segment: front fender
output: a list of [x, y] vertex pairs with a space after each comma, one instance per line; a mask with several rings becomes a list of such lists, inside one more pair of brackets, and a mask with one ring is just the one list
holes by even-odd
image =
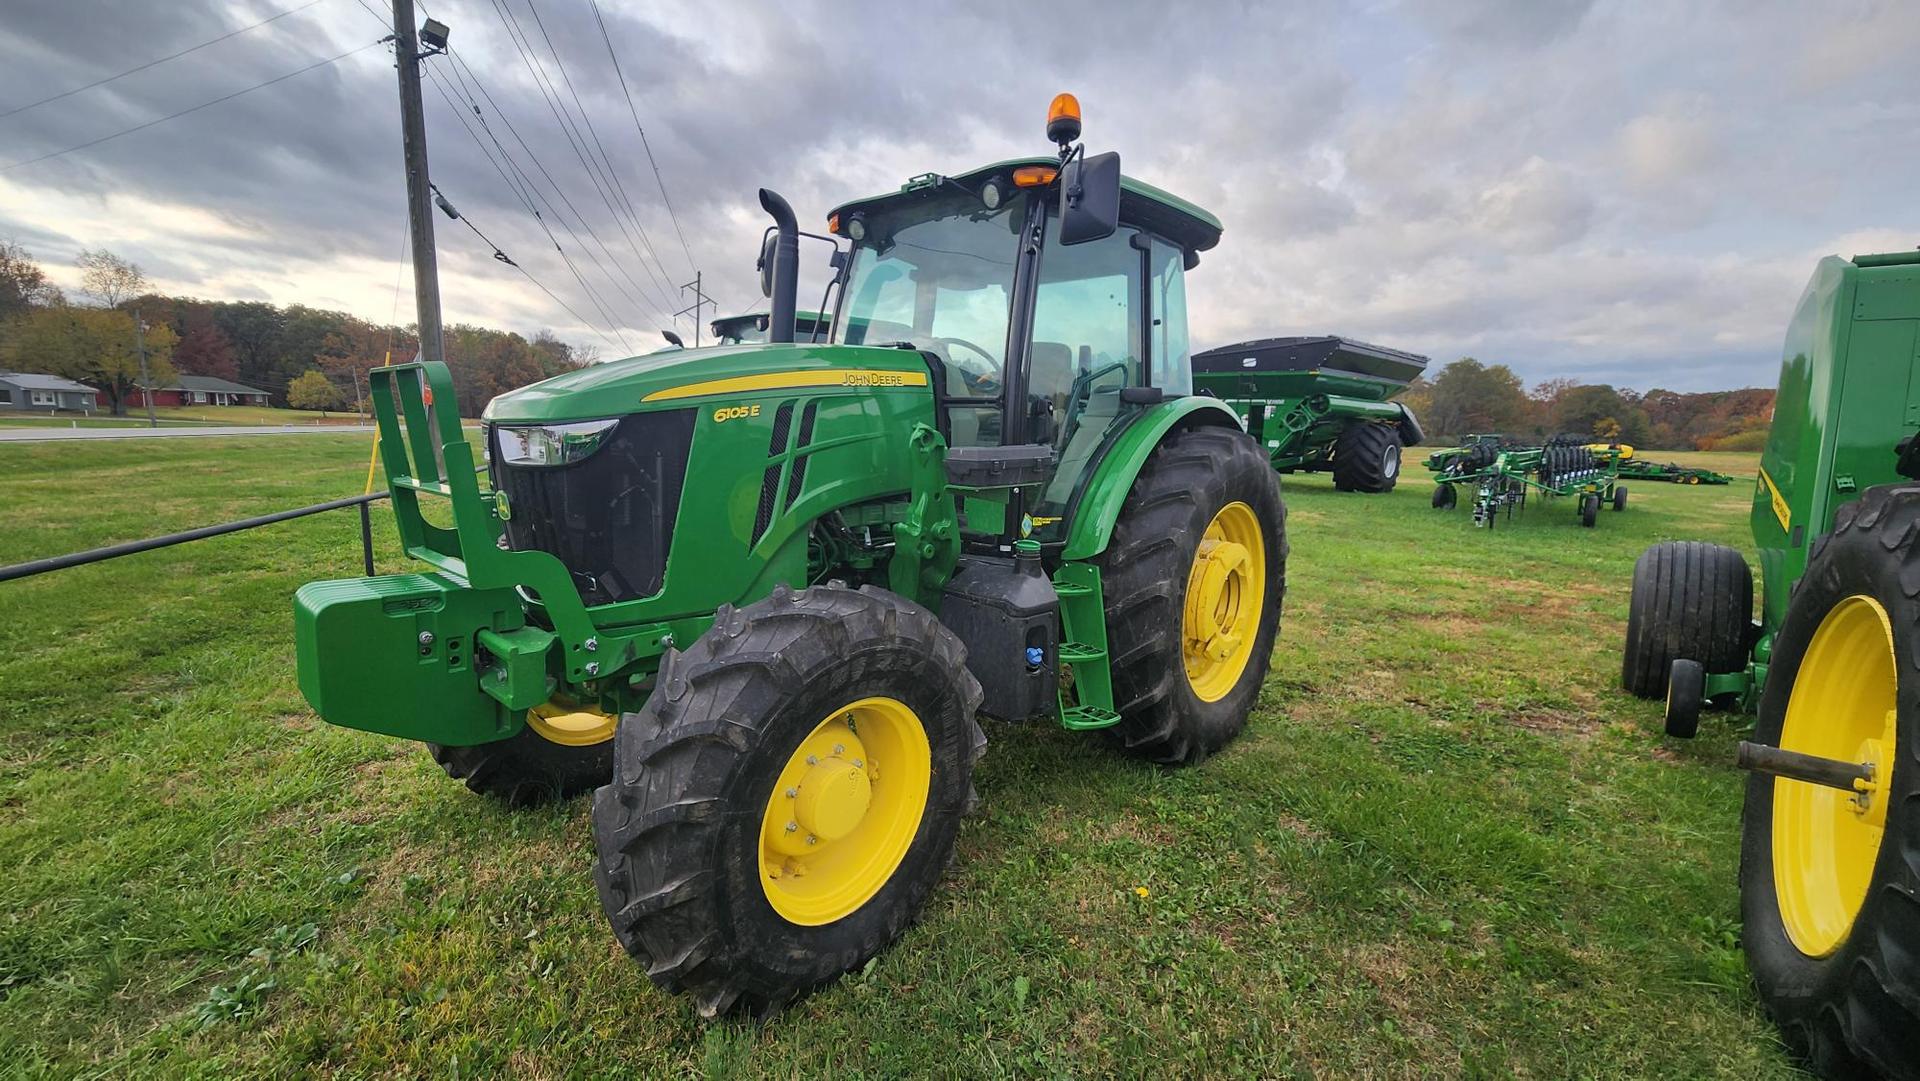
[[1130, 487], [1153, 450], [1175, 429], [1200, 426], [1243, 427], [1237, 414], [1220, 400], [1202, 395], [1169, 399], [1146, 409], [1135, 421], [1123, 429], [1101, 459], [1074, 508], [1062, 557], [1068, 561], [1090, 559], [1105, 550]]

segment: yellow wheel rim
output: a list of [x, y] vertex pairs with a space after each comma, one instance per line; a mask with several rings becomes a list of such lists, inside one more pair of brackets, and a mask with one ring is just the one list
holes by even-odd
[[812, 926], [828, 924], [857, 911], [890, 880], [910, 848], [924, 814], [931, 780], [931, 748], [921, 721], [912, 709], [894, 698], [868, 697], [844, 706], [816, 725], [790, 757], [770, 792], [760, 834], [758, 869], [765, 895], [776, 913], [793, 924]]
[[527, 725], [547, 741], [565, 746], [584, 747], [604, 742], [614, 737], [618, 719], [616, 715], [566, 703], [556, 699], [530, 709], [526, 719]]
[[1844, 599], [1826, 614], [1807, 648], [1791, 690], [1779, 745], [1785, 749], [1815, 756], [1872, 764], [1875, 775], [1859, 794], [1782, 778], [1773, 780], [1772, 849], [1775, 891], [1783, 924], [1795, 947], [1810, 957], [1827, 957], [1844, 943], [1866, 895], [1883, 837], [1895, 747], [1897, 674], [1890, 622], [1884, 608], [1873, 598], [1857, 595]]
[[1209, 524], [1194, 555], [1188, 579], [1182, 631], [1184, 666], [1189, 683], [1198, 698], [1211, 702], [1225, 697], [1238, 682], [1253, 652], [1265, 598], [1264, 538], [1257, 515], [1245, 502], [1235, 501], [1220, 509]]

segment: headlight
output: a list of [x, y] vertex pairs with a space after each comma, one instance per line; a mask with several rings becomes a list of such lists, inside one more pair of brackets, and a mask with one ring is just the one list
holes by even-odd
[[496, 426], [495, 444], [499, 459], [506, 464], [517, 466], [554, 466], [571, 464], [585, 459], [595, 452], [619, 422], [618, 418], [566, 424], [522, 427]]

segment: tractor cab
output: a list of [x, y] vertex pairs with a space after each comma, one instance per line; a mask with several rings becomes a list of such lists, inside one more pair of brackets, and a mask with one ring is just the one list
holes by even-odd
[[[829, 218], [829, 231], [853, 241], [833, 323], [833, 342], [846, 345], [897, 345], [919, 350], [935, 368], [937, 421], [952, 449], [1044, 445], [1058, 464], [1025, 508], [1032, 535], [1043, 541], [1060, 540], [1064, 521], [1110, 440], [1146, 406], [1193, 393], [1183, 273], [1220, 240], [1222, 226], [1213, 214], [1119, 172], [1117, 154], [1087, 159], [1024, 158], [998, 162], [953, 177], [929, 174], [908, 180], [897, 192], [841, 204]], [[1104, 167], [1114, 210], [1111, 220], [1089, 230], [1074, 199], [1092, 201]]]

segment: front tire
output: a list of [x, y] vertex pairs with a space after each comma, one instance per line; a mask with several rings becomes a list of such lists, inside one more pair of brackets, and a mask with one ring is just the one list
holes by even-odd
[[1115, 701], [1122, 720], [1106, 731], [1127, 753], [1165, 764], [1194, 764], [1223, 747], [1241, 731], [1267, 672], [1284, 599], [1287, 547], [1284, 509], [1276, 476], [1253, 439], [1235, 429], [1205, 427], [1173, 432], [1155, 449], [1132, 484], [1107, 548], [1100, 556]]
[[690, 994], [705, 1017], [738, 1008], [762, 1015], [873, 957], [913, 922], [952, 855], [960, 819], [972, 804], [971, 772], [986, 743], [973, 717], [982, 697], [959, 641], [926, 610], [882, 589], [827, 586], [775, 594], [746, 608], [721, 607], [712, 628], [683, 653], [671, 654], [645, 707], [622, 722], [616, 741], [614, 779], [594, 796], [595, 884], [616, 937], [662, 989]]
[[1336, 490], [1381, 493], [1391, 491], [1397, 482], [1400, 470], [1402, 445], [1398, 428], [1392, 425], [1361, 421], [1351, 423], [1341, 430], [1335, 440], [1332, 472]]
[[469, 746], [426, 745], [432, 758], [450, 778], [463, 781], [469, 791], [500, 800], [512, 807], [527, 807], [571, 798], [604, 784], [613, 773], [614, 719], [594, 712], [574, 712], [571, 708], [543, 706], [529, 712], [528, 723], [516, 734], [503, 740]]
[[1863, 809], [1850, 793], [1754, 773], [1747, 781], [1740, 874], [1744, 945], [1760, 997], [1791, 1043], [1827, 1078], [1920, 1076], [1920, 896], [1920, 771], [1911, 759], [1920, 742], [1920, 628], [1920, 554], [1911, 540], [1920, 523], [1920, 485], [1876, 487], [1837, 512], [1833, 531], [1817, 542], [1778, 633], [1755, 727], [1755, 742], [1822, 757], [1872, 762], [1876, 772]]

